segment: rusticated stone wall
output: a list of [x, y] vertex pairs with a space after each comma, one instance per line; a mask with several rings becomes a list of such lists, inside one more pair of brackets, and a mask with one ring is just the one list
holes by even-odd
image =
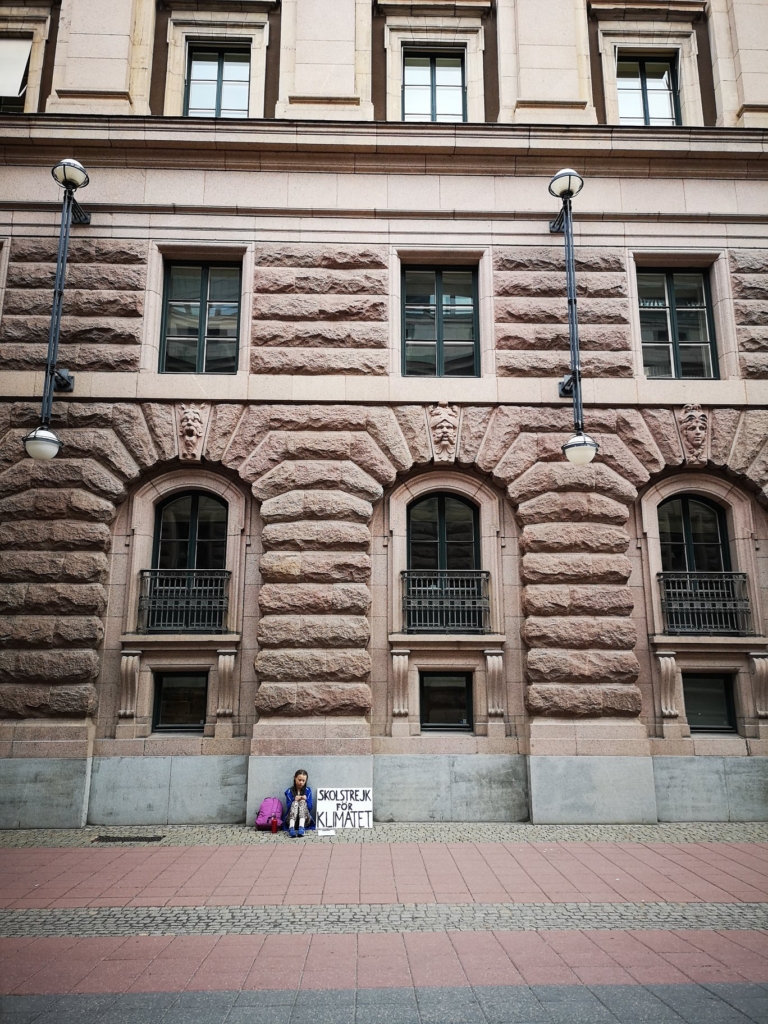
[[768, 379], [768, 250], [731, 250], [730, 257], [734, 303], [740, 366], [743, 376], [754, 379]]
[[[60, 365], [70, 370], [117, 371], [138, 370], [146, 276], [147, 242], [103, 239], [91, 240], [77, 238], [70, 241], [66, 299], [61, 329]], [[7, 370], [40, 370], [45, 364], [58, 239], [15, 237], [11, 243], [3, 315], [0, 324], [0, 364]]]
[[[504, 377], [555, 376], [569, 372], [569, 343], [564, 254], [561, 248], [513, 247], [495, 249], [494, 256], [495, 332], [498, 373]], [[633, 373], [626, 266], [622, 251], [577, 247], [576, 254], [578, 304], [583, 375], [589, 377], [631, 377]]]
[[[432, 474], [439, 488], [441, 464], [432, 467], [432, 440], [425, 406], [373, 407], [346, 405], [219, 405], [209, 410], [202, 465], [224, 464], [252, 488], [263, 518], [257, 708], [262, 716], [293, 719], [299, 716], [364, 716], [371, 706], [368, 610], [370, 577], [369, 524], [373, 508], [400, 475], [413, 470]], [[521, 525], [522, 573], [528, 709], [531, 714], [637, 716], [641, 709], [629, 575], [627, 518], [640, 488], [664, 468], [680, 466], [686, 457], [676, 410], [589, 409], [589, 428], [602, 446], [596, 463], [579, 469], [563, 461], [560, 447], [570, 432], [570, 410], [563, 407], [461, 407], [457, 426], [456, 465], [488, 477], [507, 492]], [[67, 446], [57, 459], [43, 464], [23, 457], [20, 436], [36, 421], [37, 407], [28, 403], [0, 406], [0, 609], [0, 716], [92, 714], [96, 706], [110, 532], [116, 506], [148, 469], [163, 462], [170, 469], [178, 457], [177, 412], [170, 403], [90, 403], [56, 402], [55, 426]], [[721, 467], [746, 482], [768, 505], [768, 411], [709, 410], [708, 460], [713, 471]]]
[[387, 373], [388, 317], [388, 279], [386, 249], [375, 247], [364, 248], [300, 245], [274, 245], [257, 248], [254, 292], [251, 371], [265, 374], [351, 374], [382, 375]]

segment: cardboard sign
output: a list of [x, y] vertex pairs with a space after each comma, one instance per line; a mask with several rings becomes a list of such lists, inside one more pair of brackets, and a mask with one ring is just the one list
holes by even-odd
[[328, 834], [336, 829], [353, 828], [371, 828], [373, 823], [372, 788], [318, 788], [316, 796], [316, 825], [318, 834]]

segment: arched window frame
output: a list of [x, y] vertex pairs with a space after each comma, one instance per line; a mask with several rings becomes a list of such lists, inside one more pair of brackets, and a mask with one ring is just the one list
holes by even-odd
[[167, 501], [191, 491], [209, 492], [227, 504], [227, 543], [225, 567], [230, 573], [228, 635], [240, 634], [242, 630], [242, 594], [245, 547], [244, 531], [246, 508], [245, 496], [236, 485], [213, 472], [198, 469], [194, 471], [171, 473], [146, 483], [133, 494], [129, 516], [131, 539], [127, 579], [128, 593], [123, 624], [123, 634], [135, 635], [138, 615], [139, 575], [141, 570], [150, 568], [153, 563], [157, 509]]
[[[473, 514], [473, 533], [475, 564], [473, 570], [482, 570], [482, 552], [480, 542], [480, 510], [477, 504], [467, 497], [451, 491], [440, 490], [428, 492], [408, 503], [406, 510], [407, 549], [408, 569], [412, 569], [411, 560], [411, 512], [413, 508], [423, 501], [431, 497], [443, 498], [448, 497], [454, 498], [470, 508]], [[443, 542], [439, 540], [439, 544]]]
[[[706, 495], [691, 492], [687, 490], [663, 499], [657, 506], [657, 524], [658, 522], [658, 511], [667, 503], [676, 500], [686, 501], [691, 500], [696, 501], [714, 511], [717, 516], [721, 540], [722, 561], [723, 565], [722, 571], [727, 572], [733, 571], [730, 540], [730, 533], [726, 508]], [[685, 537], [686, 559], [690, 553], [688, 549], [689, 539], [686, 532]], [[686, 513], [685, 508], [683, 514], [685, 521]], [[659, 530], [659, 544], [661, 544]]]
[[[158, 568], [162, 515], [165, 508], [180, 498], [198, 496], [199, 503], [199, 496], [210, 496], [220, 503], [226, 509], [227, 521], [229, 517], [229, 507], [227, 502], [218, 494], [206, 489], [194, 488], [190, 490], [172, 494], [155, 505], [155, 525], [153, 543], [151, 568]], [[197, 509], [194, 513], [195, 526], [197, 524]]]

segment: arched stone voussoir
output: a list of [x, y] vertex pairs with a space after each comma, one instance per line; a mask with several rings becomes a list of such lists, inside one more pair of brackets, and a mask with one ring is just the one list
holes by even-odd
[[372, 703], [371, 688], [364, 682], [335, 683], [296, 682], [292, 683], [262, 683], [256, 694], [255, 707], [260, 716], [308, 717], [313, 716], [360, 716], [369, 713]]
[[414, 464], [414, 458], [410, 450], [394, 412], [390, 407], [378, 406], [368, 410], [366, 422], [366, 429], [374, 441], [387, 459], [394, 467], [397, 472], [408, 472]]
[[543, 685], [535, 684], [528, 687], [525, 696], [526, 707], [531, 714], [541, 716], [571, 717], [638, 716], [642, 709], [642, 696], [637, 686], [631, 684], [627, 685], [584, 686], [580, 685]]
[[518, 505], [548, 491], [595, 492], [613, 499], [626, 505], [631, 505], [637, 497], [637, 490], [632, 484], [609, 467], [600, 463], [586, 466], [575, 466], [565, 462], [540, 462], [528, 469], [516, 480], [508, 486], [507, 492], [511, 500]]
[[123, 482], [95, 460], [87, 458], [79, 459], [68, 459], [60, 455], [55, 459], [44, 462], [26, 458], [0, 474], [0, 498], [34, 488], [77, 488], [105, 497], [116, 503], [123, 501], [127, 493]]
[[92, 459], [105, 466], [118, 477], [127, 482], [135, 480], [141, 473], [140, 467], [113, 429], [101, 429], [82, 428], [59, 430], [59, 436], [64, 445], [63, 451], [67, 458]]
[[312, 491], [289, 491], [263, 502], [261, 508], [261, 518], [266, 523], [292, 522], [299, 520], [319, 520], [347, 521], [367, 523], [373, 514], [372, 503], [342, 491], [322, 490]]
[[257, 500], [264, 501], [287, 491], [316, 489], [327, 490], [342, 490], [369, 501], [376, 501], [382, 497], [383, 489], [381, 485], [352, 461], [344, 460], [332, 461], [301, 460], [283, 462], [269, 471], [252, 485], [252, 491]]

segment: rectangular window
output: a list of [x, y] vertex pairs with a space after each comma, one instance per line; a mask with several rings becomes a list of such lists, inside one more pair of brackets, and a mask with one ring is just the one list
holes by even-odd
[[667, 56], [636, 56], [619, 52], [617, 63], [617, 83], [619, 110], [619, 124], [624, 125], [673, 126], [682, 124], [680, 111], [675, 58]]
[[403, 121], [462, 122], [467, 120], [463, 54], [452, 53], [438, 54], [404, 50], [402, 117]]
[[477, 273], [475, 268], [456, 268], [436, 269], [424, 267], [403, 268], [402, 288], [403, 296], [403, 374], [409, 376], [439, 376], [464, 377], [479, 376], [480, 366], [478, 340], [479, 336], [477, 310]]
[[682, 677], [686, 715], [692, 732], [707, 732], [736, 733], [736, 720], [733, 695], [733, 678], [726, 675], [718, 675], [683, 673]]
[[457, 731], [472, 732], [473, 726], [472, 673], [443, 673], [421, 672], [420, 677], [420, 691], [421, 725], [422, 730]]
[[155, 692], [153, 726], [153, 731], [177, 731], [203, 733], [206, 718], [208, 673], [156, 673], [154, 677], [155, 683]]
[[0, 113], [16, 114], [24, 112], [29, 66], [29, 61], [32, 43], [32, 39], [0, 38]]
[[642, 270], [637, 273], [644, 372], [648, 378], [716, 378], [718, 374], [716, 347], [713, 326], [711, 300], [707, 275], [697, 270], [651, 271]]
[[166, 266], [160, 369], [163, 373], [233, 373], [237, 372], [241, 283], [241, 267], [237, 265], [174, 263]]
[[247, 118], [249, 113], [250, 71], [250, 55], [248, 50], [239, 49], [223, 49], [190, 47], [189, 53], [184, 112], [186, 116], [205, 117]]

